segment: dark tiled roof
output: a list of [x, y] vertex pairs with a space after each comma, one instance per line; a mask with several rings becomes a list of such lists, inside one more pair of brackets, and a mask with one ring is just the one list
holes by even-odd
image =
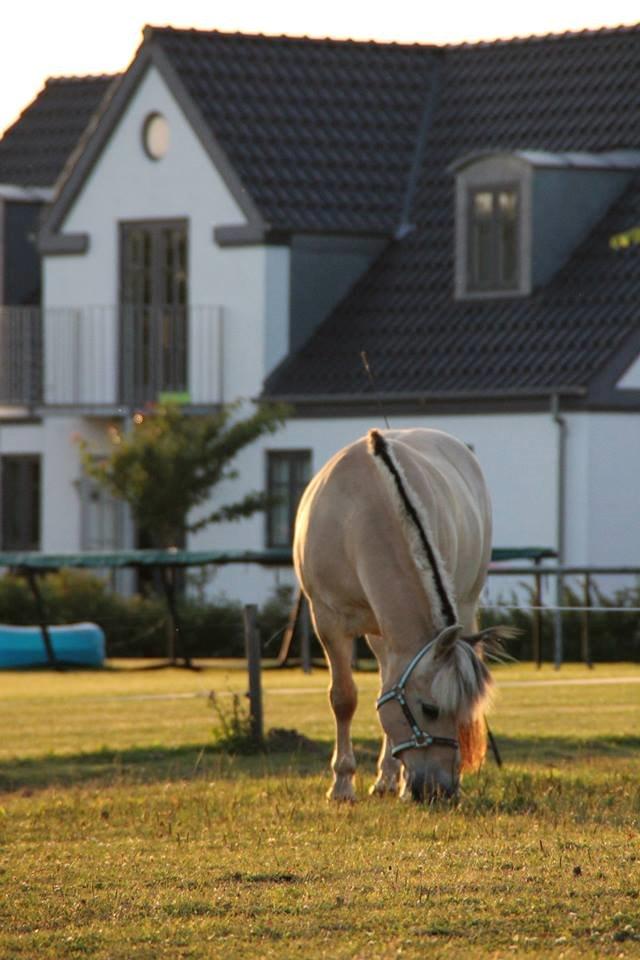
[[421, 118], [429, 91], [435, 53], [426, 47], [297, 38], [238, 35], [147, 27], [146, 40], [162, 47], [264, 218], [272, 226], [293, 230], [363, 231], [390, 232], [398, 225]]
[[416, 228], [405, 240], [393, 242], [372, 269], [297, 354], [278, 368], [265, 384], [270, 395], [355, 395], [368, 391], [359, 352], [367, 349], [380, 391], [394, 394], [541, 389], [553, 386], [585, 387], [621, 344], [639, 326], [640, 276], [637, 248], [622, 254], [609, 249], [610, 235], [640, 222], [640, 178], [636, 181], [548, 285], [525, 298], [462, 303], [453, 301], [454, 181], [446, 167], [457, 158], [481, 150], [597, 151], [640, 147], [640, 28], [446, 49], [437, 107], [429, 134], [412, 215]]
[[94, 112], [97, 108], [114, 78], [109, 76], [50, 78], [34, 101], [24, 110], [16, 122], [9, 127], [0, 141], [0, 183], [27, 186], [49, 187], [53, 186]]

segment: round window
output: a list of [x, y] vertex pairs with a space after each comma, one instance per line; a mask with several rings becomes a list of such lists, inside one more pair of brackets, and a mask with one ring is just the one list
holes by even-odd
[[164, 157], [168, 150], [169, 146], [170, 136], [169, 127], [166, 119], [161, 113], [153, 113], [146, 117], [143, 127], [142, 136], [145, 151], [150, 158], [154, 160], [159, 160]]

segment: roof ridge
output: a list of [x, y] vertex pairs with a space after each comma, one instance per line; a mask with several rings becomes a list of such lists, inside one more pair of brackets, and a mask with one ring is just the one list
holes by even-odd
[[261, 32], [256, 33], [240, 31], [222, 31], [217, 29], [187, 28], [175, 27], [171, 25], [163, 26], [148, 24], [142, 30], [144, 41], [151, 41], [154, 34], [168, 33], [188, 35], [208, 36], [232, 39], [260, 40], [269, 41], [287, 41], [293, 44], [298, 43], [323, 44], [347, 47], [370, 47], [434, 51], [443, 47], [435, 43], [408, 42], [389, 40], [342, 38], [323, 36], [272, 34]]
[[571, 40], [616, 36], [640, 32], [640, 22], [632, 24], [621, 24], [614, 26], [605, 26], [597, 28], [585, 28], [581, 30], [569, 30], [557, 32], [549, 32], [542, 34], [533, 34], [511, 37], [443, 44], [440, 48], [448, 50], [470, 49], [546, 42], [550, 41]]
[[45, 87], [65, 83], [84, 83], [88, 81], [102, 81], [116, 78], [121, 75], [121, 72], [116, 72], [112, 73], [90, 74], [79, 75], [75, 74], [69, 75], [54, 75], [46, 78], [45, 83]]
[[640, 21], [633, 24], [623, 24], [564, 31], [480, 40], [445, 43], [387, 40], [344, 38], [321, 36], [257, 33], [238, 31], [226, 31], [215, 29], [176, 27], [169, 24], [163, 25], [146, 24], [142, 32], [145, 40], [151, 40], [154, 34], [168, 33], [188, 35], [209, 36], [232, 39], [283, 41], [294, 43], [324, 44], [348, 47], [372, 47], [436, 51], [479, 49], [477, 48], [541, 43], [550, 41], [575, 40], [615, 36], [640, 32]]

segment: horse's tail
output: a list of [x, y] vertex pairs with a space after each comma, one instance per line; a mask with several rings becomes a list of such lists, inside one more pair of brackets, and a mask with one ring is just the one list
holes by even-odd
[[428, 516], [416, 493], [411, 487], [394, 449], [394, 443], [373, 428], [368, 435], [368, 448], [399, 515], [401, 527], [430, 603], [436, 631], [458, 623], [453, 590], [449, 575], [432, 536]]

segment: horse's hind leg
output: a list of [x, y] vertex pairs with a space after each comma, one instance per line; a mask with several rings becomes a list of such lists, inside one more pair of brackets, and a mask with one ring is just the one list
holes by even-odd
[[353, 639], [339, 629], [334, 617], [329, 610], [325, 612], [315, 604], [312, 613], [316, 632], [323, 645], [330, 668], [330, 680], [329, 697], [334, 715], [336, 728], [336, 742], [331, 765], [334, 776], [333, 784], [327, 793], [329, 799], [344, 801], [355, 801], [355, 791], [353, 782], [356, 766], [351, 740], [351, 721], [357, 705], [357, 690], [353, 679], [351, 663]]

